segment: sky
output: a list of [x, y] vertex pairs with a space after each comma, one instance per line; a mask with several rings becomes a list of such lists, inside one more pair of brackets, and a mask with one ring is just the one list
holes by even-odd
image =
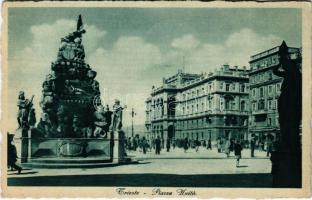
[[9, 118], [14, 126], [16, 118], [17, 107], [16, 103], [18, 91], [24, 90], [28, 99], [33, 93], [37, 117], [42, 113], [39, 104], [41, 96], [41, 86], [46, 76], [50, 71], [51, 62], [56, 60], [57, 51], [60, 44], [60, 38], [75, 30], [77, 16], [81, 13], [87, 33], [82, 36], [86, 54], [86, 61], [98, 74], [96, 78], [100, 83], [101, 97], [105, 104], [112, 105], [114, 99], [120, 99], [122, 104], [127, 106], [124, 115], [124, 125], [129, 126], [131, 121], [130, 112], [133, 107], [137, 114], [134, 120], [134, 124], [144, 124], [145, 118], [145, 106], [144, 102], [149, 95], [153, 85], [160, 86], [163, 77], [173, 76], [180, 69], [192, 73], [210, 72], [226, 63], [231, 65], [248, 66], [249, 56], [279, 45], [284, 39], [289, 46], [301, 47], [301, 13], [300, 9], [254, 8], [131, 8], [10, 8], [8, 18], [8, 40], [9, 98], [11, 102], [9, 106]]

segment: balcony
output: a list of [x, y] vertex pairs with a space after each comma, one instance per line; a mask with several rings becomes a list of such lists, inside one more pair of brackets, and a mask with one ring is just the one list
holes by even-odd
[[268, 113], [268, 110], [266, 109], [260, 109], [262, 110], [252, 111], [252, 115], [264, 115]]

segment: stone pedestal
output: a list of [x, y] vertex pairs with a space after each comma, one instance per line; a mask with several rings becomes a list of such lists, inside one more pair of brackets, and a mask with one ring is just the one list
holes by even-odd
[[124, 138], [125, 136], [123, 131], [115, 131], [112, 138], [113, 144], [112, 143], [113, 149], [113, 163], [121, 163], [125, 161], [125, 151]]
[[112, 148], [113, 146], [112, 150], [113, 154], [112, 159], [113, 157], [113, 163], [119, 163], [119, 134], [117, 131], [113, 133], [112, 136], [113, 136], [112, 139]]
[[23, 163], [27, 162], [29, 154], [29, 146], [30, 148], [29, 143], [30, 143], [29, 139], [28, 130], [26, 129], [22, 129], [21, 132], [22, 132], [21, 137], [22, 135], [21, 140], [21, 163]]

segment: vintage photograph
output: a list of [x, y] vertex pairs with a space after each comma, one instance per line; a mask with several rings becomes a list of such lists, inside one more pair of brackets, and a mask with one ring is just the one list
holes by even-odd
[[19, 196], [19, 188], [26, 192], [38, 190], [38, 187], [53, 188], [50, 194], [72, 187], [77, 191], [95, 187], [112, 189], [112, 194], [117, 197], [197, 197], [206, 188], [258, 189], [290, 189], [307, 195], [310, 172], [305, 170], [304, 163], [309, 167], [310, 132], [304, 124], [303, 115], [310, 117], [310, 103], [303, 107], [303, 94], [312, 92], [303, 90], [304, 84], [311, 85], [304, 78], [312, 64], [306, 60], [311, 52], [304, 44], [306, 15], [310, 4], [300, 3], [287, 5], [279, 3], [271, 6], [240, 6], [210, 6], [206, 3], [199, 6], [183, 6], [155, 4], [142, 6], [124, 4], [105, 6], [78, 6], [73, 4], [62, 6], [10, 3], [4, 6], [4, 28], [2, 78], [2, 154], [6, 156], [2, 161], [2, 187], [8, 196]]

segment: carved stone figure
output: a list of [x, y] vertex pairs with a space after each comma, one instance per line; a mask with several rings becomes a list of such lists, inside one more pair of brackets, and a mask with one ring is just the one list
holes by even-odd
[[28, 131], [29, 125], [29, 120], [28, 122], [29, 113], [32, 108], [33, 104], [32, 103], [34, 96], [32, 96], [31, 100], [26, 99], [22, 90], [19, 94], [18, 101], [17, 106], [18, 104], [18, 110], [17, 119], [19, 127], [17, 128], [27, 129]]
[[125, 108], [127, 107], [123, 107], [120, 105], [120, 101], [116, 99], [114, 104], [113, 107], [112, 121], [110, 130], [113, 132], [116, 131], [120, 131], [122, 127], [122, 112], [124, 108]]
[[34, 127], [36, 123], [36, 118], [35, 109], [33, 108], [31, 108], [29, 114], [28, 118], [28, 122], [30, 127]]
[[105, 115], [104, 109], [102, 105], [101, 105], [97, 107], [97, 109], [94, 114], [95, 119], [94, 124], [95, 128], [94, 133], [93, 135], [97, 137], [100, 136], [104, 136], [106, 135], [106, 131], [105, 133], [104, 128], [107, 124], [106, 120]]

